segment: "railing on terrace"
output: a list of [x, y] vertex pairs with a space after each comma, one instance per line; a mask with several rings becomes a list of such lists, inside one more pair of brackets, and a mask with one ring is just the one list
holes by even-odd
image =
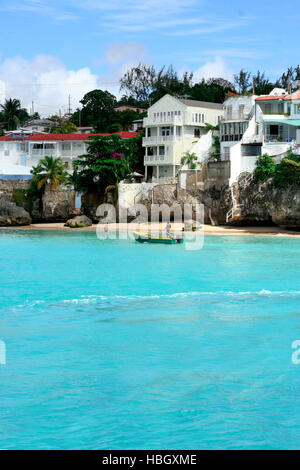
[[227, 115], [225, 114], [224, 116], [220, 117], [220, 122], [224, 122], [239, 121], [246, 121], [250, 120], [253, 116], [253, 113], [251, 112], [249, 113], [240, 113], [242, 114], [236, 113], [232, 113], [232, 115]]
[[144, 162], [156, 162], [165, 161], [165, 157], [167, 156], [163, 155], [154, 155], [156, 156], [152, 155], [151, 156], [147, 155], [149, 156], [144, 156]]
[[182, 136], [178, 136], [170, 135], [168, 136], [158, 136], [144, 137], [143, 140], [143, 144], [152, 144], [168, 142], [175, 142], [182, 141]]
[[148, 117], [143, 119], [143, 125], [146, 126], [158, 124], [178, 124], [178, 125], [183, 123], [183, 117], [181, 116], [169, 116], [165, 115], [167, 116]]
[[29, 157], [36, 157], [53, 156], [57, 156], [58, 154], [57, 150], [55, 149], [31, 149], [29, 155]]
[[291, 144], [295, 141], [291, 138], [288, 138], [284, 139], [284, 137], [279, 135], [265, 135], [264, 142], [267, 143], [273, 144], [275, 143], [282, 144], [289, 143]]

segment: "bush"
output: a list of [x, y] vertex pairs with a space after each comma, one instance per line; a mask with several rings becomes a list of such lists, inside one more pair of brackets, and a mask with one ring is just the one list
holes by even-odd
[[264, 155], [259, 156], [256, 163], [256, 167], [253, 174], [255, 182], [256, 181], [265, 181], [274, 176], [275, 172], [276, 166], [272, 158], [268, 154], [264, 154]]
[[24, 204], [25, 206], [27, 200], [26, 195], [26, 190], [18, 188], [14, 188], [16, 189], [13, 189], [12, 199], [13, 201], [17, 206], [24, 207]]
[[300, 160], [298, 157], [298, 161], [288, 158], [284, 158], [276, 167], [275, 171], [274, 180], [276, 185], [283, 188], [292, 185], [300, 185]]

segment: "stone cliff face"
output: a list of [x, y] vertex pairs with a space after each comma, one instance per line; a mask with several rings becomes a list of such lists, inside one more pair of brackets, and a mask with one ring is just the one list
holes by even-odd
[[242, 178], [235, 185], [235, 196], [240, 209], [230, 222], [231, 224], [240, 225], [267, 225], [274, 224], [285, 228], [296, 229], [300, 229], [300, 188], [293, 186], [284, 189], [276, 187], [272, 179], [265, 182], [261, 182], [257, 183], [253, 181], [243, 185]]
[[[245, 183], [245, 175], [241, 175], [239, 181], [233, 185], [232, 190], [226, 183], [222, 184], [210, 184], [206, 189], [194, 188], [185, 190], [180, 189], [179, 185], [160, 185], [155, 187], [153, 192], [148, 192], [148, 197], [143, 199], [141, 203], [146, 205], [150, 216], [152, 201], [156, 204], [165, 204], [176, 207], [177, 204], [183, 209], [184, 203], [200, 203], [204, 205], [204, 222], [216, 225], [222, 225], [226, 224], [226, 215], [235, 203], [236, 208], [233, 215], [229, 220], [229, 225], [276, 225], [286, 228], [300, 230], [300, 188], [292, 186], [285, 189], [276, 187], [272, 179], [265, 182], [256, 183], [252, 180]], [[195, 217], [194, 209], [191, 218]]]
[[28, 212], [22, 207], [17, 206], [15, 203], [2, 199], [0, 202], [0, 226], [10, 226], [29, 225], [31, 222], [31, 218]]

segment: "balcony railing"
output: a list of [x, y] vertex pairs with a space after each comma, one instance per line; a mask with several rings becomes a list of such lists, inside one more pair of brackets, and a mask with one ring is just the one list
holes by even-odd
[[226, 114], [222, 117], [220, 118], [220, 122], [224, 122], [239, 121], [247, 121], [251, 119], [253, 115], [253, 113], [234, 113], [231, 115], [226, 115]]
[[42, 158], [46, 156], [57, 156], [57, 149], [31, 149], [29, 155], [31, 157], [37, 157]]
[[165, 155], [145, 155], [144, 158], [144, 162], [154, 162], [152, 163], [158, 162], [165, 161]]
[[143, 144], [156, 144], [168, 142], [175, 142], [182, 141], [182, 136], [178, 136], [170, 135], [168, 136], [158, 136], [144, 137], [143, 140]]
[[169, 116], [165, 115], [167, 116], [148, 117], [143, 119], [143, 126], [149, 126], [157, 124], [173, 124], [182, 125], [183, 121], [183, 120], [182, 116]]

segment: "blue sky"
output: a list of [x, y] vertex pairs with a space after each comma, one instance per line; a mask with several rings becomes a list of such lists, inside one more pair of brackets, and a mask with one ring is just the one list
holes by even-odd
[[32, 99], [40, 112], [46, 113], [58, 108], [65, 109], [69, 92], [72, 97], [72, 106], [76, 107], [82, 94], [98, 86], [118, 94], [118, 79], [127, 68], [141, 61], [160, 66], [172, 64], [179, 71], [189, 70], [195, 72], [195, 78], [214, 76], [232, 77], [233, 73], [243, 68], [254, 72], [259, 69], [275, 80], [288, 66], [300, 64], [299, 49], [299, 31], [300, 17], [298, 3], [294, 0], [281, 1], [277, 0], [253, 0], [249, 2], [216, 0], [212, 2], [204, 0], [59, 0], [0, 0], [1, 23], [0, 60], [0, 100], [12, 95], [21, 98], [24, 105], [28, 107]]

